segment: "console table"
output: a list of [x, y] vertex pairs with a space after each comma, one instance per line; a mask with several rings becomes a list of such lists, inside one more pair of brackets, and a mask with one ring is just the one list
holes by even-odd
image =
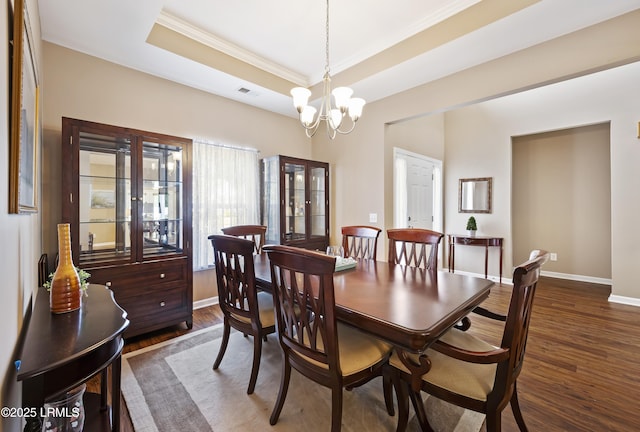
[[450, 272], [455, 272], [455, 245], [474, 246], [480, 246], [485, 247], [485, 263], [484, 261], [485, 278], [488, 278], [488, 251], [489, 247], [499, 247], [499, 283], [501, 283], [502, 277], [502, 265], [503, 243], [503, 238], [499, 237], [485, 236], [470, 236], [467, 234], [447, 234], [449, 245], [448, 267]]
[[[129, 324], [125, 311], [118, 306], [111, 291], [104, 286], [91, 284], [88, 288], [87, 295], [82, 297], [82, 306], [79, 310], [62, 314], [51, 314], [49, 303], [49, 293], [43, 288], [39, 289], [24, 336], [21, 353], [17, 359], [20, 363], [16, 379], [23, 382], [22, 401], [23, 408], [34, 408], [39, 411], [47, 400], [54, 399], [88, 380], [99, 373], [101, 374], [101, 394], [85, 392], [83, 400], [85, 412], [84, 431], [120, 431], [120, 393], [121, 354], [124, 343], [122, 334]], [[28, 418], [25, 431], [40, 431], [41, 418]], [[108, 402], [108, 373], [111, 365], [111, 407]]]

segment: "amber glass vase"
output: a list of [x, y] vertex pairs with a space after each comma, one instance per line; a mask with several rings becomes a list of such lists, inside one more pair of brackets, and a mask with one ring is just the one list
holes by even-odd
[[51, 312], [56, 314], [74, 311], [80, 308], [81, 304], [81, 284], [79, 276], [74, 266], [72, 258], [70, 228], [70, 224], [57, 224], [58, 235], [59, 255], [59, 262], [55, 272], [51, 283], [50, 296], [50, 304]]

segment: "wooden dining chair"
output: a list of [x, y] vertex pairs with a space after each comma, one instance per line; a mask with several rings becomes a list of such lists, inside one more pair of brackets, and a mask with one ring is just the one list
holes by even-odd
[[[474, 313], [494, 320], [506, 322], [507, 316], [503, 314], [492, 311], [482, 306], [477, 306], [471, 311]], [[467, 316], [462, 319], [460, 323], [456, 325], [456, 329], [457, 328], [464, 331], [468, 330], [471, 326], [471, 319]], [[534, 258], [541, 252], [538, 250], [533, 250], [530, 254], [529, 260]]]
[[238, 225], [222, 228], [221, 230], [224, 234], [244, 238], [253, 241], [255, 246], [255, 253], [260, 254], [264, 245], [267, 227], [263, 225]]
[[343, 387], [351, 388], [361, 385], [382, 373], [382, 367], [387, 363], [392, 346], [349, 326], [336, 322], [333, 276], [335, 267], [335, 258], [318, 252], [285, 246], [269, 245], [264, 248], [268, 255], [270, 263], [279, 342], [282, 348], [283, 366], [279, 394], [269, 421], [273, 425], [277, 423], [286, 398], [292, 367], [303, 375], [321, 385], [331, 389], [332, 403], [331, 431], [336, 432], [341, 430]]
[[416, 381], [420, 388], [415, 388], [410, 384], [412, 380], [405, 362], [418, 362], [418, 358], [411, 354], [400, 356], [394, 353], [390, 360], [393, 370], [391, 374], [398, 400], [398, 431], [404, 431], [408, 421], [409, 398], [411, 399], [422, 430], [431, 431], [420, 394], [420, 390], [452, 404], [486, 414], [486, 432], [496, 432], [501, 430], [501, 413], [505, 406], [510, 403], [516, 421], [521, 431], [527, 430], [519, 405], [516, 385], [523, 363], [534, 297], [541, 267], [548, 259], [547, 251], [535, 251], [529, 260], [514, 269], [512, 296], [500, 346], [496, 347], [471, 334], [454, 328], [448, 331], [426, 351], [431, 365], [429, 371], [423, 375], [421, 381]]
[[275, 332], [275, 318], [273, 300], [269, 293], [257, 291], [254, 270], [254, 241], [227, 235], [212, 235], [208, 237], [213, 245], [218, 292], [219, 304], [224, 316], [223, 323], [224, 327], [222, 340], [219, 352], [213, 366], [214, 370], [218, 368], [224, 356], [228, 344], [231, 326], [246, 335], [252, 335], [254, 344], [253, 363], [247, 393], [251, 395], [254, 391], [259, 369], [263, 339], [268, 335]]
[[357, 259], [361, 258], [364, 259], [377, 260], [377, 242], [381, 229], [369, 226], [344, 226], [342, 229], [342, 245], [344, 250], [345, 258], [350, 257]]
[[413, 228], [404, 228], [402, 229], [388, 229], [387, 233], [389, 241], [389, 251], [388, 262], [396, 264], [404, 264], [409, 266], [430, 269], [437, 269], [438, 253], [438, 246], [444, 234], [432, 230]]

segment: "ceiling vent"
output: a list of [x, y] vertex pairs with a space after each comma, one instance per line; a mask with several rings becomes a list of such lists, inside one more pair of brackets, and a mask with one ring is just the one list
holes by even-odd
[[245, 95], [255, 97], [259, 95], [259, 93], [250, 89], [243, 87], [241, 87], [237, 89], [237, 91]]

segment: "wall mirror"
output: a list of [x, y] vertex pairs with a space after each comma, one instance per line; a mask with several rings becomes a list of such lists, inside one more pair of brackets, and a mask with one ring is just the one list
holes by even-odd
[[477, 178], [459, 179], [459, 213], [491, 213], [492, 184], [492, 180], [491, 176], [486, 178]]

